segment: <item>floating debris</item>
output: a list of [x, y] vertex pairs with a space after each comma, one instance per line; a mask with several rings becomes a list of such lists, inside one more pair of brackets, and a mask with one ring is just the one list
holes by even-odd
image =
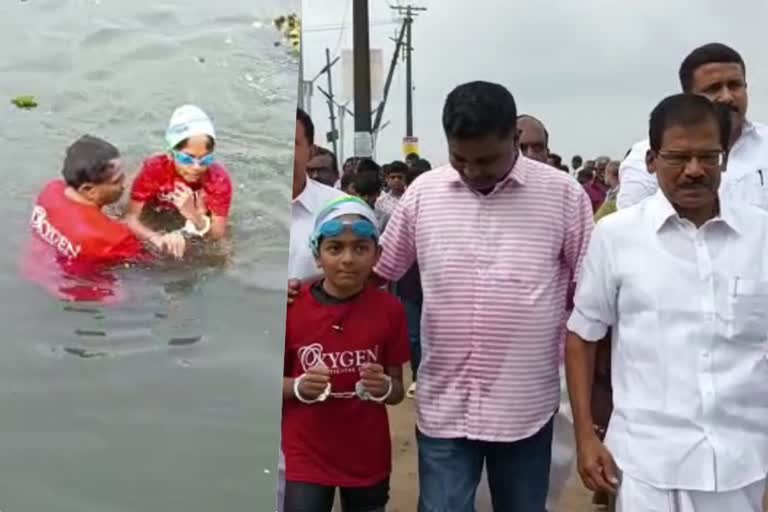
[[[293, 13], [286, 16], [281, 16], [274, 19], [274, 24], [277, 30], [282, 33], [284, 39], [296, 54], [300, 53], [301, 41], [301, 20], [298, 15]], [[280, 42], [276, 42], [274, 46], [280, 46]]]
[[37, 107], [38, 103], [35, 97], [31, 95], [22, 95], [11, 99], [11, 103], [12, 103], [17, 107], [21, 109], [32, 109]]

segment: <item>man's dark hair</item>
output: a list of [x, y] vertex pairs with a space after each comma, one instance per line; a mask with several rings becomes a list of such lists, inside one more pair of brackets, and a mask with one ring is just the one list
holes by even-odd
[[432, 170], [432, 166], [430, 162], [425, 159], [421, 158], [415, 162], [413, 166], [414, 168], [418, 168], [421, 172], [426, 172]]
[[353, 170], [356, 170], [357, 165], [360, 160], [360, 157], [356, 157], [354, 156], [346, 159], [342, 166], [342, 169], [346, 169], [348, 167], [352, 167]]
[[309, 145], [314, 145], [315, 128], [310, 116], [306, 112], [300, 108], [297, 108], [296, 114], [296, 118], [303, 126]]
[[420, 158], [418, 153], [414, 152], [412, 152], [405, 156], [406, 161], [409, 160], [416, 160]]
[[588, 183], [594, 178], [595, 174], [591, 169], [583, 169], [578, 172], [577, 177], [577, 181], [582, 184]]
[[540, 125], [544, 133], [545, 137], [545, 142], [548, 146], [549, 140], [549, 134], [545, 126], [542, 121], [535, 117], [527, 114], [522, 114], [517, 117], [517, 122], [518, 122], [524, 119], [528, 119]]
[[313, 156], [329, 156], [331, 160], [331, 168], [337, 175], [339, 174], [338, 161], [336, 155], [330, 150], [324, 147], [320, 146], [315, 146], [315, 151]]
[[494, 135], [504, 139], [516, 130], [517, 109], [513, 96], [506, 88], [498, 84], [480, 81], [476, 81], [457, 86], [446, 98], [443, 110], [442, 120], [445, 133], [448, 138], [468, 139]]
[[349, 187], [353, 182], [355, 175], [354, 173], [346, 173], [342, 175], [340, 182], [340, 187], [342, 191], [347, 192], [347, 191]]
[[730, 47], [721, 43], [709, 43], [693, 50], [682, 62], [679, 71], [679, 78], [683, 93], [688, 93], [692, 91], [694, 74], [697, 69], [705, 65], [715, 63], [735, 63], [740, 65], [745, 76], [746, 70], [745, 64], [740, 54]]
[[417, 177], [426, 172], [431, 171], [432, 168], [430, 162], [425, 159], [419, 159], [410, 167], [408, 172], [406, 175], [406, 185], [410, 185]]
[[575, 162], [579, 162], [578, 166], [579, 165], [580, 167], [583, 163], [583, 159], [582, 156], [578, 155], [574, 155], [571, 160], [572, 164]]
[[552, 160], [554, 166], [560, 168], [562, 164], [562, 157], [559, 155], [555, 153], [550, 153], [549, 156]]
[[649, 129], [649, 140], [651, 149], [658, 152], [661, 148], [663, 136], [667, 129], [673, 126], [695, 126], [711, 120], [716, 123], [720, 132], [720, 141], [724, 151], [728, 148], [730, 130], [724, 133], [721, 116], [713, 103], [703, 96], [692, 94], [677, 94], [664, 99], [654, 108], [650, 116]]
[[409, 170], [409, 166], [405, 162], [399, 161], [394, 161], [383, 167], [384, 175], [387, 176], [390, 174], [395, 173], [401, 174], [405, 176]]
[[87, 183], [100, 184], [107, 180], [113, 167], [112, 161], [120, 156], [119, 150], [111, 144], [101, 139], [88, 135], [84, 135], [67, 148], [62, 170], [62, 174], [67, 185], [76, 189]]
[[359, 172], [353, 176], [352, 183], [355, 189], [355, 193], [361, 196], [368, 196], [380, 194], [383, 187], [381, 179], [378, 173], [370, 172]]
[[360, 160], [357, 165], [357, 173], [362, 173], [369, 172], [374, 173], [378, 175], [381, 173], [381, 168], [373, 159], [365, 157]]

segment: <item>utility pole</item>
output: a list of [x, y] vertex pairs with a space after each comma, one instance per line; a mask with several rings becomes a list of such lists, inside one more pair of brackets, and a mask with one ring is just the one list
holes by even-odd
[[332, 145], [334, 154], [337, 155], [338, 146], [337, 146], [338, 134], [336, 128], [336, 124], [335, 105], [333, 99], [334, 95], [333, 91], [332, 76], [331, 69], [332, 65], [330, 53], [330, 49], [327, 47], [325, 51], [326, 55], [326, 69], [328, 92], [328, 101], [327, 101], [329, 112], [329, 117], [331, 130], [328, 138]]
[[353, 0], [353, 62], [354, 84], [354, 123], [355, 133], [354, 156], [367, 157], [372, 156], [371, 119], [371, 92], [370, 59], [369, 24], [368, 0]]
[[391, 6], [392, 9], [396, 10], [399, 14], [404, 16], [403, 20], [406, 40], [405, 45], [406, 77], [406, 139], [413, 139], [413, 85], [412, 62], [412, 54], [413, 50], [412, 41], [412, 26], [414, 19], [419, 13], [428, 10], [423, 7], [417, 7], [410, 4], [406, 6]]
[[383, 91], [382, 99], [376, 111], [376, 117], [373, 126], [373, 133], [378, 134], [381, 125], [384, 109], [388, 96], [396, 65], [400, 54], [400, 50], [402, 46], [405, 33], [406, 21], [403, 19], [403, 24], [399, 32], [397, 39], [395, 40], [396, 44], [384, 86]]
[[409, 3], [407, 7], [405, 20], [406, 36], [406, 137], [413, 137], [413, 116], [412, 93], [413, 89], [412, 82], [412, 26], [413, 22], [412, 11], [412, 7]]

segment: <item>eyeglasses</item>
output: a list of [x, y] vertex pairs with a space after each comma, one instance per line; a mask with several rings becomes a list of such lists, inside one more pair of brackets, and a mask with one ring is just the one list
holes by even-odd
[[701, 166], [711, 168], [723, 165], [725, 153], [720, 150], [712, 150], [714, 151], [690, 152], [658, 152], [658, 156], [671, 166], [678, 168], [682, 168], [695, 159]]
[[183, 152], [175, 151], [173, 153], [176, 162], [185, 166], [191, 166], [196, 164], [202, 167], [207, 167], [213, 164], [216, 159], [212, 153], [205, 156], [201, 158], [196, 158]]

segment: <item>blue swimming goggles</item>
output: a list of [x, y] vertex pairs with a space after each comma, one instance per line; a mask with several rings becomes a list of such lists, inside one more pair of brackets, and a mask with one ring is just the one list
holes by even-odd
[[375, 241], [379, 238], [376, 227], [369, 221], [365, 219], [361, 219], [350, 221], [344, 221], [337, 219], [333, 219], [322, 224], [318, 232], [318, 238], [333, 237], [341, 235], [345, 229], [349, 229], [357, 236], [363, 238], [369, 238]]
[[215, 158], [213, 154], [209, 154], [199, 159], [185, 153], [178, 151], [173, 151], [174, 160], [181, 165], [187, 166], [191, 166], [196, 164], [202, 167], [207, 167], [211, 165], [215, 162]]

